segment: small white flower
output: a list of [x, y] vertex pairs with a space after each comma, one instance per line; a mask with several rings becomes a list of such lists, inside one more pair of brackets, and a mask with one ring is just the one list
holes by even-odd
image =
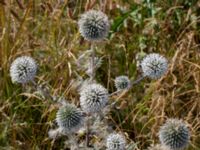
[[37, 70], [37, 65], [34, 59], [28, 56], [21, 56], [23, 57], [19, 57], [15, 60], [14, 61], [11, 65], [10, 70], [10, 74], [12, 82], [22, 83], [26, 83], [31, 80], [33, 80], [36, 74]]
[[106, 105], [108, 101], [108, 93], [107, 89], [105, 89], [102, 85], [98, 84], [91, 84], [84, 87], [82, 87], [80, 94], [80, 104], [82, 108], [85, 112], [92, 113], [97, 113], [101, 111]]
[[123, 135], [119, 134], [113, 134], [115, 133], [111, 134], [107, 137], [107, 143], [106, 141], [107, 149], [108, 150], [125, 150], [126, 145], [126, 141]]
[[157, 79], [161, 77], [161, 76], [165, 74], [168, 68], [168, 62], [166, 58], [158, 54], [154, 53], [148, 55], [142, 60], [141, 64], [141, 66], [143, 73], [143, 75], [148, 77], [152, 79]]
[[103, 12], [94, 10], [89, 10], [83, 14], [78, 22], [79, 28], [79, 30], [81, 34], [86, 40], [91, 41], [96, 41], [104, 39], [108, 34], [110, 25], [109, 24], [108, 18]]
[[71, 104], [67, 104], [65, 105], [59, 109], [56, 115], [56, 121], [60, 129], [60, 132], [67, 133], [72, 133], [78, 131], [82, 125], [83, 123], [83, 119], [82, 112], [75, 106]]
[[115, 86], [117, 89], [118, 90], [122, 90], [129, 89], [131, 85], [131, 83], [128, 77], [126, 76], [119, 76], [115, 78]]

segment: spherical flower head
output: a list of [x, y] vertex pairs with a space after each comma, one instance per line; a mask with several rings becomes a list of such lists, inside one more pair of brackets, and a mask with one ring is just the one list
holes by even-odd
[[108, 93], [107, 89], [105, 89], [102, 85], [98, 84], [90, 84], [84, 87], [83, 87], [80, 93], [80, 104], [83, 110], [88, 113], [97, 113], [101, 111], [106, 105], [108, 101]]
[[115, 133], [111, 134], [107, 137], [106, 146], [107, 144], [107, 150], [125, 150], [126, 145], [126, 141], [123, 135], [119, 134], [113, 134]]
[[79, 30], [81, 34], [86, 40], [91, 41], [98, 41], [104, 39], [108, 34], [110, 26], [109, 23], [108, 18], [103, 12], [94, 10], [89, 10], [83, 14], [78, 22], [79, 28]]
[[71, 104], [67, 104], [65, 105], [59, 109], [56, 115], [56, 121], [58, 125], [62, 132], [63, 131], [65, 133], [71, 133], [75, 132], [79, 130], [83, 123], [83, 116], [81, 111], [75, 106]]
[[159, 144], [155, 145], [153, 145], [148, 148], [148, 150], [170, 150], [170, 149], [163, 145]]
[[185, 148], [188, 145], [190, 136], [189, 130], [186, 125], [185, 123], [180, 120], [176, 119], [168, 119], [166, 123], [161, 127], [159, 133], [159, 137], [161, 144], [162, 144], [169, 148], [173, 150], [177, 150]]
[[10, 74], [12, 82], [22, 83], [23, 84], [28, 82], [29, 81], [33, 80], [36, 74], [37, 70], [37, 66], [36, 61], [32, 58], [28, 56], [21, 56], [23, 57], [19, 57], [16, 59], [14, 61], [11, 65], [10, 70]]
[[129, 89], [131, 85], [131, 83], [128, 77], [126, 76], [119, 76], [115, 78], [115, 86], [117, 89], [118, 90], [122, 90]]
[[167, 59], [159, 54], [153, 53], [148, 55], [142, 60], [141, 65], [141, 66], [143, 73], [143, 75], [148, 77], [152, 79], [157, 79], [161, 77], [161, 76], [165, 74], [168, 68], [168, 63]]

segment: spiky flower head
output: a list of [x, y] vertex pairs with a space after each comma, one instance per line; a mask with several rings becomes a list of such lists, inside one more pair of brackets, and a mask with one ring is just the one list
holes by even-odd
[[82, 126], [83, 120], [83, 116], [81, 111], [75, 106], [71, 104], [67, 104], [63, 106], [58, 110], [58, 111], [56, 115], [56, 121], [58, 125], [62, 132], [63, 131], [65, 133], [72, 133], [77, 131]]
[[82, 88], [81, 92], [80, 93], [80, 104], [82, 108], [85, 112], [92, 113], [97, 113], [101, 111], [106, 105], [108, 101], [108, 91], [103, 86], [99, 84], [93, 84], [95, 83], [91, 84], [90, 84]]
[[168, 63], [167, 59], [159, 54], [155, 53], [153, 53], [148, 55], [142, 60], [141, 65], [141, 66], [143, 73], [143, 75], [148, 77], [152, 79], [157, 79], [161, 77], [161, 76], [165, 74], [168, 68]]
[[37, 70], [37, 66], [36, 61], [32, 58], [28, 56], [21, 56], [14, 60], [12, 64], [11, 65], [10, 70], [10, 74], [12, 82], [23, 83], [27, 83], [28, 81], [33, 80], [36, 74]]
[[123, 135], [119, 134], [114, 133], [110, 134], [107, 138], [106, 144], [107, 146], [107, 150], [125, 150], [126, 145], [126, 141]]
[[110, 25], [109, 24], [108, 18], [103, 12], [94, 10], [89, 10], [83, 14], [78, 22], [79, 28], [79, 30], [81, 34], [86, 40], [91, 41], [98, 41], [104, 39], [108, 34]]
[[165, 124], [161, 127], [159, 133], [159, 137], [161, 144], [166, 145], [164, 146], [168, 147], [173, 150], [179, 150], [184, 148], [188, 145], [190, 136], [189, 130], [184, 122], [180, 120], [176, 119], [168, 119]]
[[160, 144], [155, 144], [157, 145], [153, 145], [148, 148], [148, 150], [171, 150], [165, 146]]
[[129, 89], [131, 85], [131, 83], [128, 77], [123, 75], [124, 76], [119, 76], [115, 78], [115, 86], [117, 89], [118, 90], [122, 90]]

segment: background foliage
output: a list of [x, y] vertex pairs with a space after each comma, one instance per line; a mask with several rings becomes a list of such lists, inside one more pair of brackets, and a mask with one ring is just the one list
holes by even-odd
[[97, 72], [96, 80], [108, 88], [110, 92], [115, 91], [113, 79], [117, 76], [125, 74], [133, 79], [139, 77], [140, 72], [137, 68], [137, 64], [141, 55], [145, 53], [157, 52], [167, 57], [170, 63], [169, 71], [166, 76], [156, 81], [146, 80], [131, 89], [132, 90], [117, 97], [113, 97], [111, 101], [120, 99], [117, 109], [112, 111], [108, 116], [111, 124], [119, 131], [124, 131], [129, 139], [135, 141], [140, 150], [147, 148], [150, 144], [159, 142], [157, 134], [160, 125], [168, 118], [172, 117], [184, 119], [189, 125], [192, 135], [189, 150], [200, 150], [200, 34], [200, 3], [196, 0], [102, 0], [65, 0], [0, 0], [0, 83], [1, 87], [0, 94], [0, 149], [59, 149], [63, 148], [65, 137], [54, 141], [48, 140], [48, 130], [55, 125], [55, 114], [58, 108], [55, 104], [42, 100], [31, 86], [27, 85], [23, 86], [11, 83], [9, 72], [10, 63], [18, 56], [25, 55], [30, 55], [37, 60], [39, 67], [39, 71], [37, 77], [36, 82], [40, 84], [47, 84], [53, 96], [62, 95], [67, 98], [67, 100], [79, 105], [79, 96], [74, 85], [77, 84], [77, 78], [87, 79], [87, 74], [76, 65], [77, 58], [86, 50], [89, 49], [89, 43], [83, 40], [78, 31], [77, 26], [77, 21], [80, 15], [86, 10], [91, 9], [100, 9], [106, 13], [111, 21], [111, 30], [108, 39], [98, 44], [97, 55], [103, 59], [103, 64]]

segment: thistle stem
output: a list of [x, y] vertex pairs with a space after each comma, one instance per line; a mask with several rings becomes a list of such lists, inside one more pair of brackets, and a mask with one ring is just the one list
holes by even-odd
[[90, 130], [89, 132], [90, 128], [89, 115], [90, 114], [87, 114], [86, 119], [86, 148], [90, 146], [89, 141], [89, 136]]
[[93, 47], [95, 47], [94, 43], [91, 43], [91, 49], [92, 53], [91, 58], [91, 75], [90, 79], [91, 81], [94, 80], [96, 72], [95, 74], [95, 48]]
[[53, 97], [51, 96], [49, 91], [44, 91], [44, 89], [43, 89], [39, 86], [38, 85], [35, 81], [32, 80], [33, 85], [42, 92], [43, 96], [46, 98], [51, 100], [52, 101], [53, 101]]
[[141, 82], [146, 76], [143, 75], [136, 80], [131, 82], [131, 88], [134, 84], [135, 85]]
[[[91, 58], [91, 70], [90, 81], [93, 81], [95, 77], [95, 48], [93, 47], [95, 47], [94, 43], [91, 43], [91, 49], [92, 53]], [[88, 115], [87, 113], [86, 120], [86, 148], [90, 146], [89, 141], [90, 127], [89, 113]]]

